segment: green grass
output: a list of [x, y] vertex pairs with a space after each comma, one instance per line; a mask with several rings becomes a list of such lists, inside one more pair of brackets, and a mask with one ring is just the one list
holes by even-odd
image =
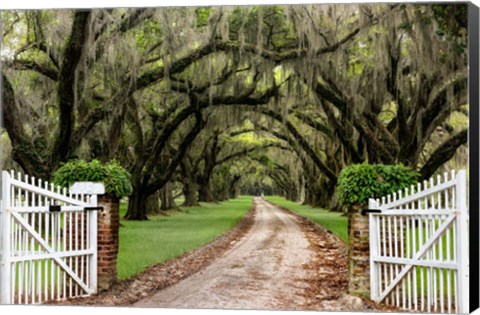
[[[240, 196], [238, 198], [217, 204], [202, 203], [200, 207], [185, 208], [181, 211], [171, 211], [168, 216], [151, 216], [148, 221], [130, 221], [122, 220], [119, 237], [118, 274], [118, 279], [126, 279], [142, 271], [148, 266], [169, 260], [208, 243], [235, 226], [245, 215], [252, 204], [252, 196]], [[126, 205], [122, 204], [120, 210], [122, 218], [125, 213]]]
[[295, 213], [323, 226], [348, 244], [348, 218], [341, 213], [337, 212], [333, 212], [322, 209], [300, 204], [296, 202], [289, 201], [279, 196], [266, 196], [265, 199], [277, 205], [290, 210]]
[[180, 197], [174, 199], [175, 204], [179, 206], [181, 206], [183, 203], [185, 199], [184, 200], [184, 196], [180, 196]]

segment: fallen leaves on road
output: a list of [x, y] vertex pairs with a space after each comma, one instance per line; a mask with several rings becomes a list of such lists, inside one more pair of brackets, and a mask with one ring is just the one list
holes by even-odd
[[302, 267], [308, 271], [308, 277], [304, 280], [310, 285], [305, 289], [304, 294], [306, 301], [305, 305], [305, 310], [337, 311], [399, 311], [389, 306], [377, 304], [371, 301], [354, 296], [348, 294], [348, 246], [340, 239], [321, 226], [282, 207], [282, 209], [294, 217], [305, 233], [310, 243], [310, 247], [315, 253], [314, 259], [309, 263]]

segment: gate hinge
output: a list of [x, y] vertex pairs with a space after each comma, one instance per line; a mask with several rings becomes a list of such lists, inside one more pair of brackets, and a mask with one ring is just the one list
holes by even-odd
[[61, 212], [61, 206], [59, 205], [49, 205], [49, 212]]
[[382, 213], [382, 210], [380, 209], [362, 209], [361, 214], [362, 215], [367, 215], [369, 213]]
[[84, 210], [87, 211], [103, 211], [104, 208], [102, 206], [98, 206], [96, 207], [84, 207]]

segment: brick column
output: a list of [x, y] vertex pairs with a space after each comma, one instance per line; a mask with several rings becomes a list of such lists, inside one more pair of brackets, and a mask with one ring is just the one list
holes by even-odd
[[364, 216], [361, 214], [361, 210], [366, 207], [355, 205], [349, 209], [348, 216], [349, 248], [348, 254], [349, 262], [349, 275], [348, 290], [351, 294], [366, 298], [370, 298], [370, 265], [369, 261], [370, 257], [369, 242], [369, 219], [368, 215]]
[[98, 291], [107, 290], [115, 281], [117, 277], [117, 262], [118, 248], [119, 226], [119, 199], [111, 195], [104, 195], [98, 196], [98, 205], [103, 207], [103, 211], [98, 212], [98, 284]]

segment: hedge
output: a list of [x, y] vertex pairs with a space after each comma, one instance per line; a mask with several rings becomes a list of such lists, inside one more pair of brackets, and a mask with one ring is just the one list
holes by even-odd
[[73, 160], [62, 165], [53, 175], [53, 182], [62, 187], [68, 187], [77, 181], [83, 181], [102, 182], [105, 186], [105, 192], [108, 194], [112, 194], [118, 198], [121, 198], [130, 195], [132, 191], [132, 187], [130, 179], [130, 174], [121, 166], [115, 161], [105, 163], [95, 160], [88, 162], [81, 160]]
[[368, 198], [379, 198], [410, 186], [416, 183], [419, 177], [419, 173], [403, 165], [364, 164], [353, 164], [344, 168], [340, 173], [337, 186], [337, 195], [340, 202], [347, 207], [355, 204], [364, 205], [368, 205]]

